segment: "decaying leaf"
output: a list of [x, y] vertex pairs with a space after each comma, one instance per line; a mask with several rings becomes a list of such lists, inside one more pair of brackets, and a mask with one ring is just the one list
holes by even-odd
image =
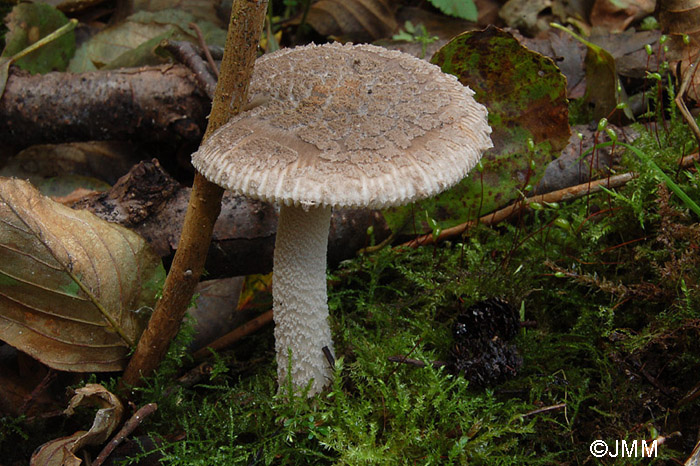
[[81, 187], [93, 190], [109, 189], [109, 184], [113, 184], [123, 175], [127, 173], [134, 164], [138, 162], [140, 153], [132, 144], [109, 141], [93, 141], [49, 145], [51, 144], [30, 146], [8, 159], [0, 171], [0, 176], [13, 177], [28, 180], [44, 194], [48, 196], [64, 196]]
[[668, 58], [672, 60], [692, 60], [692, 56], [696, 54], [700, 45], [700, 0], [666, 0], [659, 2], [659, 21], [662, 28], [671, 37], [671, 41], [669, 49]]
[[[483, 170], [472, 170], [471, 175], [455, 187], [414, 207], [385, 211], [389, 223], [395, 227], [401, 224], [400, 219], [411, 211], [421, 213], [424, 209], [439, 220], [449, 219], [453, 224], [487, 213], [515, 198], [529, 184], [534, 185], [544, 172], [547, 165], [566, 146], [569, 137], [568, 108], [566, 97], [566, 79], [559, 71], [552, 60], [522, 46], [509, 34], [497, 28], [490, 27], [483, 31], [468, 32], [454, 38], [433, 57], [432, 62], [442, 67], [443, 71], [456, 75], [462, 83], [475, 91], [475, 99], [487, 107], [489, 114], [489, 123], [493, 130], [491, 137], [495, 146], [484, 154], [482, 161]], [[420, 214], [415, 221], [426, 221], [425, 217]], [[412, 231], [425, 231], [419, 224]], [[447, 225], [438, 221], [441, 228]]]
[[0, 339], [55, 369], [78, 372], [89, 371], [115, 371], [124, 369], [128, 352], [142, 332], [147, 313], [143, 311], [153, 305], [165, 275], [160, 261], [140, 236], [123, 227], [100, 220], [89, 212], [72, 210], [43, 196], [27, 182], [15, 179], [0, 178]]
[[227, 24], [221, 20], [217, 14], [217, 10], [219, 3], [209, 0], [134, 0], [134, 7], [133, 11], [142, 11], [153, 12], [172, 9], [179, 10], [192, 14], [195, 18], [206, 21], [220, 27], [225, 27]]
[[197, 19], [191, 14], [177, 10], [164, 10], [156, 12], [138, 12], [128, 17], [125, 21], [101, 31], [79, 47], [69, 65], [69, 71], [76, 73], [101, 69], [109, 69], [157, 64], [164, 61], [163, 57], [157, 56], [154, 52], [161, 40], [167, 38], [196, 41], [196, 34], [187, 26], [193, 21], [200, 27], [207, 43], [222, 46], [225, 42], [225, 32], [209, 22]]
[[311, 5], [306, 20], [316, 31], [325, 36], [336, 36], [345, 38], [355, 42], [366, 42], [389, 36], [397, 26], [394, 14], [394, 0], [321, 0]]
[[[51, 6], [44, 3], [20, 3], [7, 15], [6, 20], [8, 31], [5, 38], [6, 46], [2, 53], [2, 57], [11, 57], [69, 22], [65, 15]], [[75, 37], [72, 31], [16, 61], [14, 64], [33, 73], [45, 73], [51, 71], [64, 71], [75, 50]]]
[[668, 60], [680, 61], [679, 81], [685, 78], [687, 73], [692, 73], [688, 76], [689, 82], [687, 88], [686, 95], [695, 101], [700, 103], [700, 76], [697, 72], [697, 67], [694, 63], [697, 59], [700, 48], [700, 0], [668, 0], [659, 3], [659, 20], [663, 30], [669, 34], [671, 38], [667, 55]]
[[632, 23], [641, 19], [653, 13], [656, 5], [656, 0], [596, 0], [593, 5], [590, 15], [590, 21], [593, 26], [597, 26], [613, 32], [620, 32], [628, 28]]
[[[586, 91], [584, 99], [592, 110], [593, 119], [598, 120], [604, 118], [610, 119], [619, 117], [619, 104], [626, 103], [627, 99], [626, 93], [619, 80], [614, 57], [605, 49], [561, 26], [554, 25], [560, 29], [570, 34], [587, 47], [587, 52], [585, 60], [586, 74]], [[631, 121], [634, 117], [628, 106], [623, 106], [622, 111]]]
[[70, 436], [53, 440], [41, 446], [32, 456], [29, 466], [79, 466], [83, 462], [75, 454], [84, 447], [91, 445], [100, 445], [106, 442], [119, 425], [122, 418], [124, 409], [122, 404], [116, 396], [100, 385], [96, 384], [88, 384], [81, 388], [77, 389], [64, 413], [70, 417], [76, 408], [82, 406], [95, 406], [99, 408], [95, 415], [94, 421], [89, 431], [79, 431]]
[[546, 22], [540, 18], [540, 14], [544, 11], [552, 7], [552, 0], [509, 0], [501, 8], [499, 15], [506, 23], [510, 27], [534, 36], [541, 30], [547, 29]]

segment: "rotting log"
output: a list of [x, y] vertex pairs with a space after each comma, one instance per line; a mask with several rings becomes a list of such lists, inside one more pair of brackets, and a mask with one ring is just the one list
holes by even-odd
[[[166, 262], [170, 262], [178, 245], [191, 188], [183, 187], [162, 170], [156, 159], [137, 164], [107, 192], [88, 194], [70, 206], [88, 210], [108, 221], [118, 223], [134, 230], [142, 236]], [[277, 211], [272, 205], [226, 192], [223, 197], [221, 213], [214, 227], [213, 237], [205, 266], [208, 278], [213, 278], [271, 272], [272, 260], [277, 222]], [[390, 233], [379, 211], [338, 209], [332, 215], [328, 256], [330, 265], [334, 266], [343, 260], [354, 256], [359, 249], [367, 246], [367, 229], [373, 226], [375, 238], [380, 241]]]
[[210, 100], [200, 88], [192, 72], [183, 65], [162, 65], [158, 66], [80, 73], [53, 72], [42, 75], [31, 75], [13, 66], [4, 93], [0, 98], [0, 141], [15, 147], [44, 143], [97, 140], [168, 141], [180, 140], [195, 143], [201, 139], [211, 105]]

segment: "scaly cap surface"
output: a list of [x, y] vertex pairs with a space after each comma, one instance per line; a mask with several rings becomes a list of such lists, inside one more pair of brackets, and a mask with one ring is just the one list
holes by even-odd
[[407, 54], [370, 45], [343, 45], [335, 43], [284, 49], [257, 59], [249, 90], [249, 100], [264, 103], [238, 115], [212, 135], [193, 157], [193, 164], [207, 179], [231, 191], [265, 201], [282, 203], [286, 205], [379, 208], [404, 204], [439, 193], [460, 181], [477, 163], [483, 152], [492, 146], [486, 108], [472, 99], [473, 92], [436, 66]]

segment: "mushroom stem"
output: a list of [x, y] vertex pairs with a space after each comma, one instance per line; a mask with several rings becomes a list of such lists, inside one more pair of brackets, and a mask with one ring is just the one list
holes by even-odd
[[276, 239], [273, 270], [273, 308], [279, 384], [284, 387], [289, 376], [295, 389], [303, 389], [313, 379], [308, 395], [312, 396], [322, 390], [331, 381], [332, 371], [322, 350], [325, 345], [332, 351], [332, 341], [328, 318], [326, 275], [326, 260], [331, 211], [331, 207], [312, 207], [307, 209], [283, 205], [280, 210]]

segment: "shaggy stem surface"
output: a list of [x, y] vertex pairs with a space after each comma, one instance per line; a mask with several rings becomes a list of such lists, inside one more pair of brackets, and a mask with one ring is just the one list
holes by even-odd
[[332, 370], [321, 349], [326, 346], [333, 351], [328, 315], [326, 276], [326, 260], [331, 211], [330, 207], [317, 207], [306, 210], [300, 207], [282, 206], [280, 213], [276, 240], [273, 273], [273, 305], [279, 382], [281, 387], [286, 384], [289, 369], [293, 388], [303, 388], [313, 379], [309, 396], [319, 393], [331, 380]]

